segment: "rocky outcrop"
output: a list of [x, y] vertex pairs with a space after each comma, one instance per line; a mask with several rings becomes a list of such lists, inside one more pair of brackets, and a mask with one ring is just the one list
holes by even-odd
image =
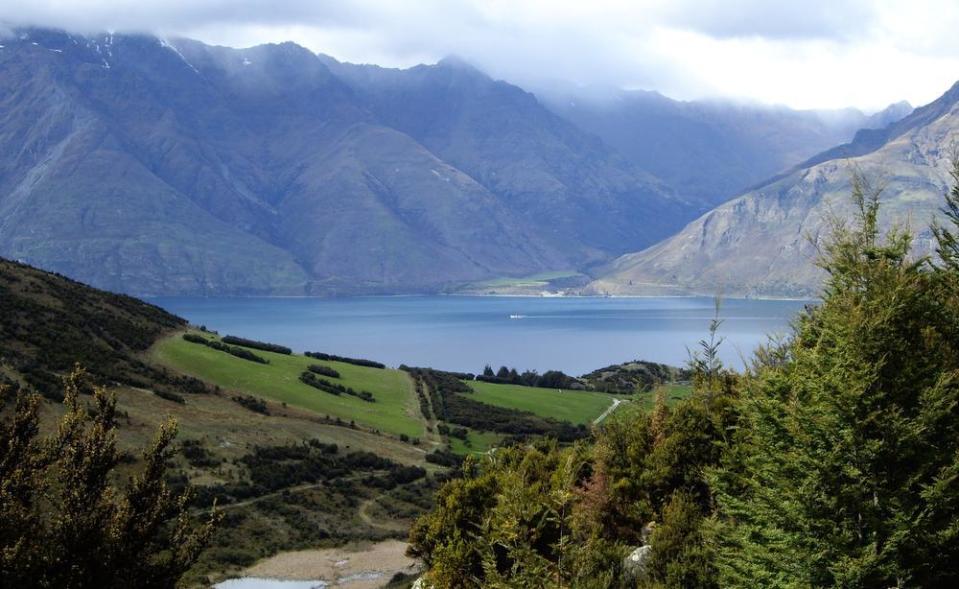
[[649, 560], [652, 555], [652, 546], [648, 543], [656, 526], [656, 522], [651, 522], [642, 528], [641, 539], [642, 544], [631, 551], [624, 559], [622, 565], [624, 578], [632, 583], [642, 582], [648, 578], [648, 568]]
[[432, 585], [428, 583], [425, 577], [418, 577], [414, 582], [411, 587], [411, 589], [432, 589]]
[[647, 576], [647, 566], [652, 549], [650, 545], [646, 545], [635, 548], [624, 560], [623, 565], [624, 576], [629, 580], [635, 582], [646, 580]]

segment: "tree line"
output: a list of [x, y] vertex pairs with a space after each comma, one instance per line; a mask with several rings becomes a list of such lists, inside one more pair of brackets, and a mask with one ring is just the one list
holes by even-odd
[[577, 379], [567, 375], [560, 371], [550, 370], [540, 375], [536, 370], [527, 370], [520, 374], [515, 368], [508, 368], [502, 365], [495, 373], [490, 365], [486, 365], [482, 373], [476, 376], [475, 380], [499, 384], [510, 384], [522, 386], [561, 389], [584, 389], [584, 384]]
[[376, 401], [375, 397], [371, 392], [363, 390], [358, 391], [350, 387], [338, 383], [334, 383], [319, 377], [312, 371], [308, 370], [301, 373], [300, 377], [300, 381], [307, 385], [330, 394], [337, 395], [344, 394], [356, 397], [364, 401], [372, 403]]
[[256, 349], [286, 355], [291, 355], [292, 351], [289, 347], [230, 335], [228, 335], [222, 338], [222, 342], [226, 344], [239, 346]]
[[217, 340], [208, 339], [199, 335], [191, 333], [185, 333], [181, 336], [185, 341], [206, 346], [216, 350], [221, 351], [242, 359], [262, 364], [269, 364], [269, 360], [252, 352], [244, 347], [229, 345]]
[[371, 360], [358, 358], [353, 358], [340, 356], [318, 352], [305, 352], [304, 355], [315, 359], [327, 361], [333, 361], [351, 364], [359, 366], [381, 369], [385, 369], [386, 368], [385, 364]]

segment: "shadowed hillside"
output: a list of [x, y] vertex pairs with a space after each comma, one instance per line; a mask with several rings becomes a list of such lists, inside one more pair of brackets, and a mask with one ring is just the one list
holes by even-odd
[[57, 397], [61, 390], [60, 376], [70, 371], [75, 363], [80, 363], [101, 383], [156, 387], [163, 390], [205, 390], [204, 385], [192, 379], [174, 375], [145, 363], [140, 357], [161, 335], [185, 326], [185, 321], [154, 306], [131, 297], [96, 290], [61, 276], [44, 272], [16, 262], [0, 259], [0, 377], [25, 384], [49, 396]]

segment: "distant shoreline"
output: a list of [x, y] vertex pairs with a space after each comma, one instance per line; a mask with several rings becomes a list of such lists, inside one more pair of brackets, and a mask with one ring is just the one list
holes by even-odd
[[[704, 299], [714, 299], [716, 295], [704, 294], [625, 295], [580, 295], [576, 294], [544, 296], [539, 294], [503, 293], [417, 293], [395, 294], [360, 294], [338, 295], [242, 295], [220, 294], [208, 295], [198, 294], [156, 295], [130, 295], [149, 301], [158, 299], [181, 298], [226, 299], [296, 299], [343, 300], [365, 298], [406, 298], [453, 297], [547, 299]], [[797, 301], [819, 302], [820, 298], [812, 297], [758, 295], [756, 296], [720, 296], [721, 300]]]

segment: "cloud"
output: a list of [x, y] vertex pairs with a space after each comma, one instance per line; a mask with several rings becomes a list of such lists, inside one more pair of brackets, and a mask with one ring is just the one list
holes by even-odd
[[0, 6], [0, 20], [13, 25], [53, 26], [80, 32], [111, 30], [190, 36], [208, 42], [237, 46], [290, 40], [344, 60], [402, 67], [456, 53], [498, 77], [526, 85], [561, 79], [577, 84], [655, 89], [680, 99], [716, 95], [807, 107], [857, 106], [874, 109], [903, 98], [919, 104], [933, 99], [959, 76], [959, 7], [953, 0], [807, 0], [803, 2], [767, 0], [452, 0], [355, 0], [345, 1], [289, 0], [5, 0]]
[[719, 38], [731, 38], [756, 37], [768, 39], [800, 40], [845, 39], [855, 37], [872, 24], [876, 17], [873, 5], [865, 0], [811, 0], [783, 2], [768, 0], [699, 0], [694, 2], [688, 0], [667, 2], [663, 14], [664, 21], [675, 27]]

